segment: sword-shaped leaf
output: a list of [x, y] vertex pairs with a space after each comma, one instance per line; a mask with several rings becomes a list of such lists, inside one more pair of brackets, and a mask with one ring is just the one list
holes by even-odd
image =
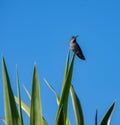
[[[72, 58], [72, 60], [70, 64], [70, 68], [69, 68], [67, 72], [66, 70], [67, 75], [66, 73], [63, 83], [62, 91], [60, 99], [60, 103], [58, 108], [57, 117], [56, 115], [55, 125], [59, 125], [58, 123], [58, 119], [60, 118], [57, 118], [61, 115], [58, 115], [60, 111], [61, 106], [63, 105], [63, 109], [65, 121], [66, 121], [67, 116], [67, 112], [68, 100], [69, 91], [71, 83], [72, 77], [73, 67], [74, 63], [74, 59], [75, 55], [73, 55]], [[67, 68], [69, 64], [67, 64], [66, 66]], [[67, 69], [66, 67], [65, 70]]]
[[84, 121], [84, 117], [83, 114], [82, 109], [79, 98], [77, 96], [72, 85], [71, 84], [70, 91], [71, 96], [72, 100], [72, 103], [75, 115], [76, 123], [76, 125], [85, 125]]
[[97, 125], [97, 124], [98, 120], [97, 122], [98, 116], [98, 110], [96, 108], [95, 120], [95, 125]]
[[[49, 82], [45, 79], [44, 80], [45, 82], [50, 89], [55, 95], [58, 106], [60, 102], [60, 97], [59, 96], [55, 90]], [[68, 117], [68, 116], [67, 114], [66, 125], [70, 125], [70, 121]]]
[[44, 80], [45, 82], [50, 89], [54, 94], [56, 98], [57, 103], [59, 106], [60, 98], [59, 96], [53, 87], [51, 85], [45, 78]]
[[66, 125], [65, 117], [63, 107], [63, 105], [61, 105], [60, 110], [58, 111], [58, 115], [57, 119], [58, 117], [57, 121], [57, 125]]
[[29, 92], [25, 86], [23, 84], [23, 87], [29, 99], [31, 100], [31, 96]]
[[42, 117], [42, 109], [40, 97], [40, 89], [38, 75], [36, 67], [36, 66], [35, 64], [33, 73], [32, 88], [32, 92], [31, 101], [30, 116], [30, 125], [44, 125]]
[[17, 85], [18, 97], [19, 102], [18, 109], [21, 122], [22, 125], [23, 125], [23, 119], [22, 115], [21, 102], [20, 92], [19, 79], [18, 74], [18, 70], [17, 68], [16, 75], [16, 81]]
[[[30, 106], [25, 103], [25, 102], [21, 100], [21, 107], [30, 118]], [[15, 100], [15, 101], [19, 106], [19, 101], [18, 97], [14, 96]]]
[[111, 116], [115, 105], [116, 103], [117, 102], [113, 102], [113, 103], [107, 111], [102, 120], [100, 123], [100, 125], [110, 125]]
[[[29, 118], [30, 116], [30, 106], [25, 103], [25, 102], [21, 100], [21, 107], [28, 116]], [[15, 100], [17, 104], [19, 104], [19, 100], [18, 97], [15, 96]], [[45, 119], [44, 118], [45, 117], [42, 117], [43, 119], [44, 125], [47, 125], [47, 123]]]
[[64, 73], [64, 77], [63, 82], [61, 94], [63, 91], [63, 87], [65, 83], [67, 76], [68, 71], [69, 69], [69, 65], [70, 55], [70, 51], [69, 49], [66, 61], [65, 69]]
[[16, 105], [13, 93], [10, 82], [6, 66], [5, 61], [3, 56], [2, 59], [2, 71], [3, 81], [4, 95], [4, 105], [5, 117], [6, 125], [22, 125], [21, 121], [20, 120], [20, 119]]

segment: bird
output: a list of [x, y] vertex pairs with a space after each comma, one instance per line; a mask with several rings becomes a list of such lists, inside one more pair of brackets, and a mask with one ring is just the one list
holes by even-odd
[[85, 56], [84, 56], [82, 51], [79, 45], [76, 41], [76, 38], [79, 36], [72, 36], [70, 40], [70, 48], [80, 59], [85, 60]]

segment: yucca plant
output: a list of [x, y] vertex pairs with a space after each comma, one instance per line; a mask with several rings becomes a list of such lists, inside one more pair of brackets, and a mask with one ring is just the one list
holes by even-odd
[[[24, 88], [30, 100], [30, 105], [26, 104], [23, 100], [21, 100], [19, 83], [18, 70], [16, 72], [16, 79], [18, 94], [18, 96], [14, 96], [11, 86], [11, 85], [7, 69], [5, 62], [4, 57], [2, 57], [2, 74], [3, 78], [4, 98], [4, 102], [5, 118], [1, 118], [2, 121], [7, 125], [24, 125], [22, 113], [22, 110], [24, 110], [29, 117], [30, 119], [30, 125], [47, 125], [47, 122], [44, 117], [42, 113], [42, 108], [40, 96], [40, 85], [37, 70], [36, 65], [34, 65], [33, 75], [32, 84], [32, 91], [31, 95], [25, 87]], [[71, 83], [72, 79], [73, 68], [74, 66], [74, 60], [75, 56], [74, 53], [70, 62], [70, 50], [67, 57], [65, 69], [63, 82], [62, 85], [61, 95], [59, 96], [55, 90], [51, 85], [45, 78], [44, 80], [45, 82], [55, 95], [57, 101], [58, 107], [57, 113], [55, 113], [56, 115], [54, 123], [54, 125], [70, 125], [70, 121], [68, 115], [68, 110], [67, 112], [68, 106], [68, 97], [70, 93], [72, 101], [75, 116], [76, 124], [77, 125], [85, 125], [84, 116], [82, 110], [81, 104], [79, 99]], [[115, 101], [109, 108], [108, 110], [101, 121], [99, 125], [105, 125], [109, 125], [112, 111], [113, 111], [115, 105]], [[95, 121], [95, 125], [98, 125], [98, 123], [97, 119], [98, 115], [97, 110], [96, 112]], [[17, 109], [16, 103], [18, 104], [18, 108]]]

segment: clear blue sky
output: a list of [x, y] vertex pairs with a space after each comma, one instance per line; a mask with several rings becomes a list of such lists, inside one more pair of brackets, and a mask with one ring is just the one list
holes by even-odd
[[[120, 121], [120, 61], [120, 2], [117, 0], [103, 0], [99, 1], [91, 0], [77, 0], [55, 1], [57, 0], [49, 1], [13, 1], [9, 2], [1, 0], [0, 3], [0, 56], [4, 55], [10, 77], [11, 82], [15, 95], [16, 93], [16, 84], [15, 80], [16, 70], [16, 63], [18, 66], [19, 73], [19, 77], [21, 84], [21, 93], [22, 99], [30, 103], [23, 89], [22, 85], [24, 84], [29, 91], [31, 91], [32, 80], [33, 66], [36, 61], [39, 76], [41, 89], [41, 94], [43, 113], [44, 116], [50, 125], [54, 123], [55, 115], [56, 117], [57, 106], [55, 98], [53, 94], [45, 84], [43, 80], [45, 78], [50, 82], [58, 93], [60, 93], [64, 70], [66, 58], [69, 47], [69, 42], [70, 36], [75, 35], [79, 35], [77, 40], [81, 47], [86, 58], [86, 61], [83, 61], [76, 57], [75, 62], [72, 82], [74, 86], [75, 90], [77, 94], [80, 99], [83, 109], [86, 125], [94, 124], [94, 117], [96, 108], [98, 108], [99, 121], [101, 120], [108, 107], [116, 100], [117, 104], [115, 108], [111, 122], [111, 125], [117, 125]], [[1, 71], [0, 72], [0, 95], [1, 99], [0, 104], [0, 116], [4, 116], [3, 89]], [[70, 99], [69, 104], [69, 112], [72, 125], [76, 124], [75, 123], [73, 112]], [[25, 116], [25, 124], [27, 125], [29, 122], [29, 118]], [[1, 120], [0, 123], [2, 125]]]

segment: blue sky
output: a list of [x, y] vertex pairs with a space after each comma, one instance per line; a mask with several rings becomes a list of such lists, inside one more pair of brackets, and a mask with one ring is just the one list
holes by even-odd
[[[41, 91], [41, 98], [42, 102], [43, 114], [47, 121], [49, 125], [52, 125], [56, 116], [57, 106], [55, 98], [53, 94], [45, 84], [43, 79], [46, 78], [52, 85], [59, 94], [60, 92], [62, 83], [65, 64], [67, 54], [69, 47], [69, 40], [72, 35], [79, 35], [77, 40], [81, 47], [86, 58], [86, 61], [83, 61], [76, 57], [75, 62], [72, 82], [74, 87], [77, 94], [80, 99], [82, 106], [86, 124], [94, 124], [94, 119], [96, 107], [98, 110], [99, 122], [107, 109], [112, 103], [115, 99], [117, 103], [111, 120], [111, 125], [120, 123], [119, 117], [120, 115], [120, 69], [120, 55], [119, 57], [120, 49], [120, 2], [117, 0], [111, 1], [103, 0], [99, 1], [91, 0], [81, 0], [51, 1], [7, 1], [9, 2], [0, 0], [0, 52], [1, 56], [4, 55], [10, 77], [11, 83], [16, 96], [16, 85], [15, 81], [16, 69], [16, 63], [18, 66], [19, 73], [19, 77], [21, 84], [21, 93], [22, 99], [30, 103], [23, 89], [22, 85], [24, 84], [29, 91], [31, 91], [32, 81], [32, 76], [34, 63], [36, 62], [39, 75]], [[0, 105], [0, 116], [4, 116], [4, 112], [2, 75], [0, 71], [0, 94], [1, 98]], [[69, 114], [71, 120], [71, 124], [74, 125], [75, 123], [71, 102], [71, 99], [69, 102]], [[25, 124], [29, 124], [29, 120], [27, 116], [23, 116], [25, 117]], [[1, 65], [0, 68], [1, 71]]]

